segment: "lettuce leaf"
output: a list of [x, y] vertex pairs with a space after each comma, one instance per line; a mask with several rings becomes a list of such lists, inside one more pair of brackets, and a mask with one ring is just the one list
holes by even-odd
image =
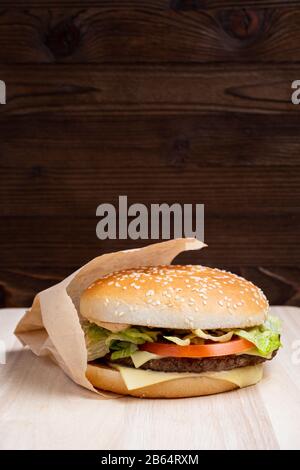
[[88, 362], [104, 356], [110, 352], [110, 350], [114, 351], [112, 355], [112, 359], [117, 359], [129, 356], [139, 348], [136, 345], [155, 341], [159, 332], [152, 331], [144, 327], [130, 327], [117, 333], [114, 333], [93, 323], [85, 322], [81, 325], [85, 334], [85, 338], [88, 355]]
[[188, 338], [183, 339], [175, 336], [164, 336], [164, 338], [171, 342], [172, 342], [180, 346], [186, 346], [190, 344], [190, 339]]
[[282, 326], [281, 320], [277, 317], [270, 315], [269, 314], [264, 324], [264, 327], [275, 332], [279, 334], [281, 334]]
[[280, 338], [281, 324], [280, 320], [276, 317], [272, 316], [268, 316], [264, 324], [247, 329], [248, 330], [238, 329], [234, 330], [234, 334], [238, 336], [246, 339], [255, 345], [259, 354], [264, 356], [268, 356], [274, 351], [278, 349], [281, 345]]
[[85, 339], [88, 356], [88, 362], [104, 356], [110, 351], [106, 343], [107, 333], [109, 331], [102, 328], [93, 323], [85, 322], [82, 325], [83, 330], [85, 335]]
[[113, 351], [111, 355], [111, 360], [114, 360], [122, 358], [129, 357], [133, 354], [138, 350], [138, 346], [135, 344], [130, 342], [118, 341], [113, 341], [110, 346], [110, 350]]
[[[231, 341], [230, 340], [234, 334], [249, 341], [253, 344], [253, 348], [251, 348], [249, 354], [270, 358], [273, 352], [281, 346], [280, 340], [281, 324], [280, 320], [276, 317], [272, 316], [268, 316], [264, 324], [250, 328], [245, 329], [221, 330], [204, 330], [198, 329], [190, 331], [188, 335], [184, 334], [189, 330], [183, 331], [175, 330], [170, 332], [170, 336], [164, 336], [165, 339], [180, 346], [185, 346], [191, 344], [203, 344], [205, 340], [209, 340], [221, 342]], [[102, 357], [112, 351], [111, 360], [132, 356], [138, 349], [138, 345], [147, 342], [153, 342], [157, 341], [157, 337], [163, 335], [163, 332], [169, 333], [167, 330], [155, 331], [149, 328], [137, 326], [133, 327], [129, 327], [119, 332], [114, 333], [93, 323], [85, 322], [82, 325], [84, 332], [89, 361]]]
[[[234, 333], [235, 332], [231, 331], [224, 333], [223, 331], [219, 330], [222, 333], [219, 335], [206, 333], [208, 332], [200, 329], [195, 329], [197, 330], [192, 330], [194, 335], [197, 337], [204, 339], [209, 340], [216, 342], [225, 342], [230, 341]], [[214, 332], [214, 331], [215, 330], [211, 331]]]

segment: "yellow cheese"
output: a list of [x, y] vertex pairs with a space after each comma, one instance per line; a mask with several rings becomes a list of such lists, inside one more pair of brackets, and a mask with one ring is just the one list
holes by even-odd
[[252, 348], [247, 350], [239, 353], [236, 353], [236, 355], [241, 355], [245, 354], [255, 356], [262, 357], [267, 359], [271, 359], [272, 357], [272, 353], [268, 354], [269, 355], [264, 355], [259, 353], [257, 348], [255, 347]]
[[212, 377], [216, 379], [220, 379], [225, 380], [231, 382], [235, 384], [240, 388], [257, 383], [262, 379], [263, 375], [263, 364], [259, 364], [254, 366], [249, 366], [238, 368], [233, 369], [228, 371], [212, 372], [208, 373], [212, 375], [203, 374], [206, 376]]
[[225, 380], [233, 383], [239, 387], [243, 387], [257, 383], [262, 377], [263, 373], [263, 369], [261, 364], [254, 366], [249, 366], [235, 369], [228, 371], [215, 372], [193, 373], [160, 372], [149, 370], [136, 369], [128, 367], [124, 367], [117, 364], [109, 364], [113, 367], [119, 370], [128, 390], [132, 390], [171, 380], [184, 378], [199, 377], [208, 377]]
[[138, 368], [150, 360], [155, 359], [160, 359], [161, 356], [145, 351], [137, 351], [130, 356], [135, 367], [136, 368]]

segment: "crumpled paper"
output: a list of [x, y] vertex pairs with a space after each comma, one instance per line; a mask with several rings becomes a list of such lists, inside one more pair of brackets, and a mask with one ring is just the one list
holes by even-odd
[[23, 344], [28, 346], [37, 356], [50, 356], [52, 360], [58, 364], [70, 378], [78, 384], [98, 394], [104, 398], [111, 397], [112, 394], [95, 389], [86, 376], [87, 362], [87, 354], [85, 343], [84, 334], [80, 324], [80, 318], [79, 305], [81, 293], [94, 281], [109, 273], [127, 268], [168, 264], [182, 251], [201, 249], [206, 245], [197, 239], [191, 238], [180, 238], [147, 246], [143, 248], [121, 251], [103, 255], [95, 258], [78, 270], [59, 283], [39, 293], [35, 297], [31, 308], [27, 311], [18, 324], [15, 330], [15, 334]]

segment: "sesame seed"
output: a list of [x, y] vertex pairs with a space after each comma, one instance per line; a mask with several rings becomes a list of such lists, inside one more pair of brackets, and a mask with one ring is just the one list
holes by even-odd
[[146, 292], [146, 296], [153, 296], [154, 294], [154, 290], [149, 290]]

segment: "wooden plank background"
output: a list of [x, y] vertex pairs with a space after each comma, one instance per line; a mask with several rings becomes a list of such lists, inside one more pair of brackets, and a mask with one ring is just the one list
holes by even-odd
[[1, 1], [0, 20], [0, 78], [7, 83], [7, 104], [0, 108], [0, 306], [29, 306], [35, 292], [51, 285], [94, 256], [114, 250], [144, 245], [148, 242], [100, 241], [96, 238], [96, 207], [103, 202], [117, 203], [118, 195], [127, 194], [130, 203], [141, 202], [147, 205], [164, 202], [205, 203], [205, 235], [209, 248], [198, 254], [186, 254], [178, 258], [178, 262], [203, 263], [226, 268], [248, 277], [263, 288], [273, 304], [300, 305], [300, 218], [300, 177], [299, 108], [291, 103], [291, 82], [300, 78], [300, 1], [137, 0], [57, 1]]

